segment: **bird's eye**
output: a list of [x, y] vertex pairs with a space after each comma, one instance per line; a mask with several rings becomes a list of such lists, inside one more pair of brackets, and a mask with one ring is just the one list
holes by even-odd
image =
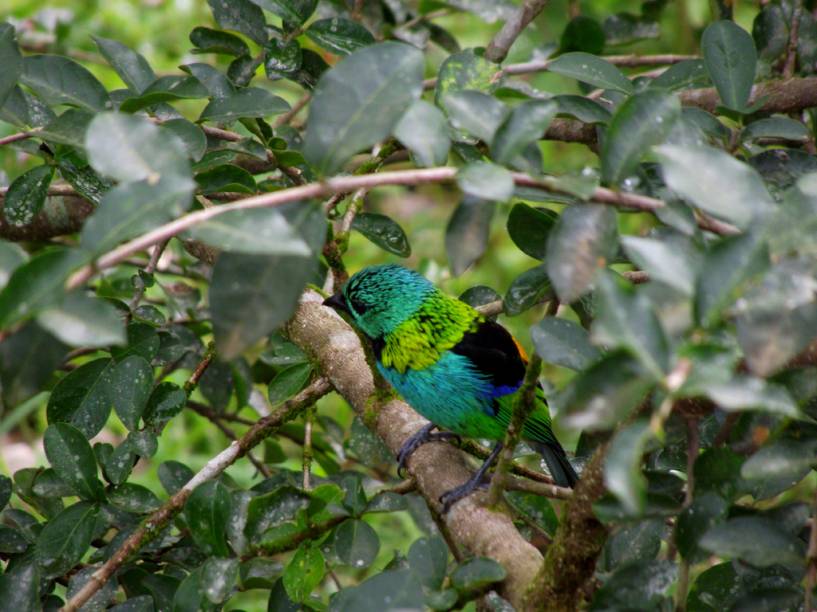
[[357, 314], [361, 315], [365, 313], [368, 308], [367, 304], [361, 301], [356, 299], [351, 299], [351, 305]]

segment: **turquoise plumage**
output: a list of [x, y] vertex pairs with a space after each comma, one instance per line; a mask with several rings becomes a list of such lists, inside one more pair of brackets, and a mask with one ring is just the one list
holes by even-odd
[[[414, 449], [425, 442], [454, 435], [499, 440], [491, 457], [468, 484], [444, 495], [446, 508], [476, 487], [499, 452], [525, 372], [526, 358], [520, 346], [502, 326], [483, 317], [469, 305], [443, 293], [421, 275], [397, 265], [367, 267], [353, 276], [339, 293], [326, 300], [325, 304], [349, 313], [354, 324], [371, 342], [380, 373], [410, 405], [432, 423], [408, 442], [399, 455], [401, 467]], [[537, 405], [523, 427], [523, 438], [543, 456], [556, 483], [562, 486], [574, 486], [577, 476], [551, 429], [550, 416], [541, 387], [537, 394]], [[434, 426], [451, 433], [431, 433]]]

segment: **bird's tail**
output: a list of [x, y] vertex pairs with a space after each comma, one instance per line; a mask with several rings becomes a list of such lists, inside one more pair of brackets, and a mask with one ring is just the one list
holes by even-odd
[[552, 443], [544, 443], [536, 441], [528, 440], [528, 443], [542, 456], [555, 483], [559, 486], [573, 488], [577, 482], [579, 478], [576, 472], [569, 461], [565, 452], [558, 442]]

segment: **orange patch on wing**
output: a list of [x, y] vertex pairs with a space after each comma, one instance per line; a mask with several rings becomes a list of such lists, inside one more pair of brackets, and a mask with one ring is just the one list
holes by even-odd
[[518, 350], [520, 356], [525, 363], [526, 365], [528, 362], [528, 357], [524, 349], [520, 343], [513, 337], [512, 338], [512, 339]]

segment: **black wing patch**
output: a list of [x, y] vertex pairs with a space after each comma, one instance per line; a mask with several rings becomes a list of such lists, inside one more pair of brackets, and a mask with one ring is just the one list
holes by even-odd
[[466, 332], [460, 342], [450, 349], [455, 353], [468, 358], [473, 364], [477, 370], [489, 378], [494, 387], [516, 387], [522, 383], [525, 373], [526, 367], [517, 345], [508, 331], [498, 323], [486, 320], [480, 323], [476, 332]]

